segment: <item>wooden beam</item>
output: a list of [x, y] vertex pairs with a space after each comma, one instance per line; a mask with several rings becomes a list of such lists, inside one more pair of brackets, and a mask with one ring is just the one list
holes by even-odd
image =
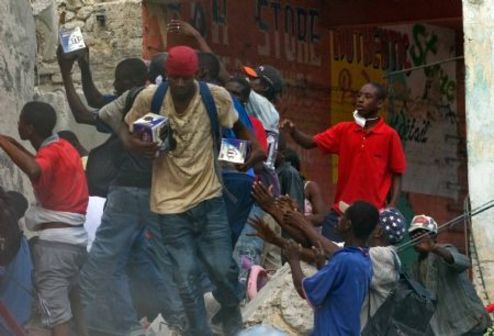
[[322, 13], [321, 25], [329, 29], [339, 27], [366, 26], [386, 25], [393, 24], [416, 22], [455, 21], [462, 19], [462, 4], [461, 0], [332, 0], [330, 1], [321, 1]]

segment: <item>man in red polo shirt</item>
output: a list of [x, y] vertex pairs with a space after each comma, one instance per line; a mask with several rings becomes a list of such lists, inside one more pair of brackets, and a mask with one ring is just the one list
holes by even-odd
[[332, 230], [339, 217], [338, 202], [343, 201], [350, 204], [357, 200], [363, 200], [371, 203], [378, 208], [394, 207], [399, 195], [401, 177], [406, 168], [405, 156], [399, 136], [395, 130], [385, 123], [383, 119], [378, 114], [383, 105], [386, 95], [385, 89], [379, 84], [371, 82], [364, 85], [357, 94], [356, 109], [353, 114], [354, 121], [341, 122], [314, 136], [310, 136], [302, 132], [289, 120], [284, 120], [282, 126], [301, 147], [308, 149], [317, 147], [324, 153], [335, 154], [339, 156], [337, 184], [335, 198], [331, 211], [326, 218], [323, 224], [323, 235], [332, 240], [341, 241], [340, 237]]
[[45, 326], [51, 329], [53, 336], [67, 336], [71, 334], [69, 323], [74, 316], [78, 335], [87, 335], [81, 317], [78, 313], [83, 308], [78, 305], [79, 285], [78, 281], [80, 269], [86, 257], [87, 235], [83, 227], [88, 203], [88, 191], [85, 176], [78, 152], [73, 146], [52, 132], [56, 122], [56, 113], [50, 105], [42, 102], [29, 102], [23, 107], [18, 124], [20, 139], [29, 141], [37, 152], [34, 156], [13, 139], [0, 134], [0, 146], [12, 160], [30, 179], [38, 204], [32, 206], [25, 215], [26, 227], [39, 233], [32, 247], [33, 265], [33, 277], [39, 301], [42, 321]]

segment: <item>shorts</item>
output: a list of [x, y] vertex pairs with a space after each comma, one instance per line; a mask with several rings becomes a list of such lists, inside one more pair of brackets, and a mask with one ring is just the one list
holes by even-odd
[[69, 321], [72, 319], [72, 312], [69, 298], [69, 294], [74, 291], [79, 291], [79, 273], [87, 254], [85, 246], [36, 239], [32, 244], [33, 272], [34, 285], [37, 293], [40, 308], [41, 320], [44, 326], [50, 328]]

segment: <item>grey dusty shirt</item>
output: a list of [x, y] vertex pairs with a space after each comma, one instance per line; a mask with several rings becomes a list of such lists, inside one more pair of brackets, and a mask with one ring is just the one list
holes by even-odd
[[433, 293], [437, 296], [437, 306], [436, 311], [431, 321], [431, 326], [436, 336], [445, 335], [451, 336], [460, 335], [470, 331], [482, 331], [486, 329], [490, 321], [489, 317], [485, 311], [482, 303], [477, 295], [473, 286], [468, 278], [467, 271], [470, 266], [470, 260], [464, 255], [458, 252], [456, 248], [450, 245], [440, 245], [449, 250], [453, 258], [453, 263], [449, 264], [441, 257], [430, 252], [425, 259], [417, 261], [412, 267], [412, 276], [420, 282]]

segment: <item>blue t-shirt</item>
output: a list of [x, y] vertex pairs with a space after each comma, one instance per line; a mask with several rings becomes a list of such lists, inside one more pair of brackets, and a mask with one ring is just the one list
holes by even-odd
[[348, 247], [336, 252], [326, 266], [312, 276], [303, 280], [303, 286], [307, 299], [314, 308], [314, 325], [313, 336], [340, 336], [360, 335], [360, 310], [369, 287], [372, 275], [372, 264], [367, 250], [352, 247]]

